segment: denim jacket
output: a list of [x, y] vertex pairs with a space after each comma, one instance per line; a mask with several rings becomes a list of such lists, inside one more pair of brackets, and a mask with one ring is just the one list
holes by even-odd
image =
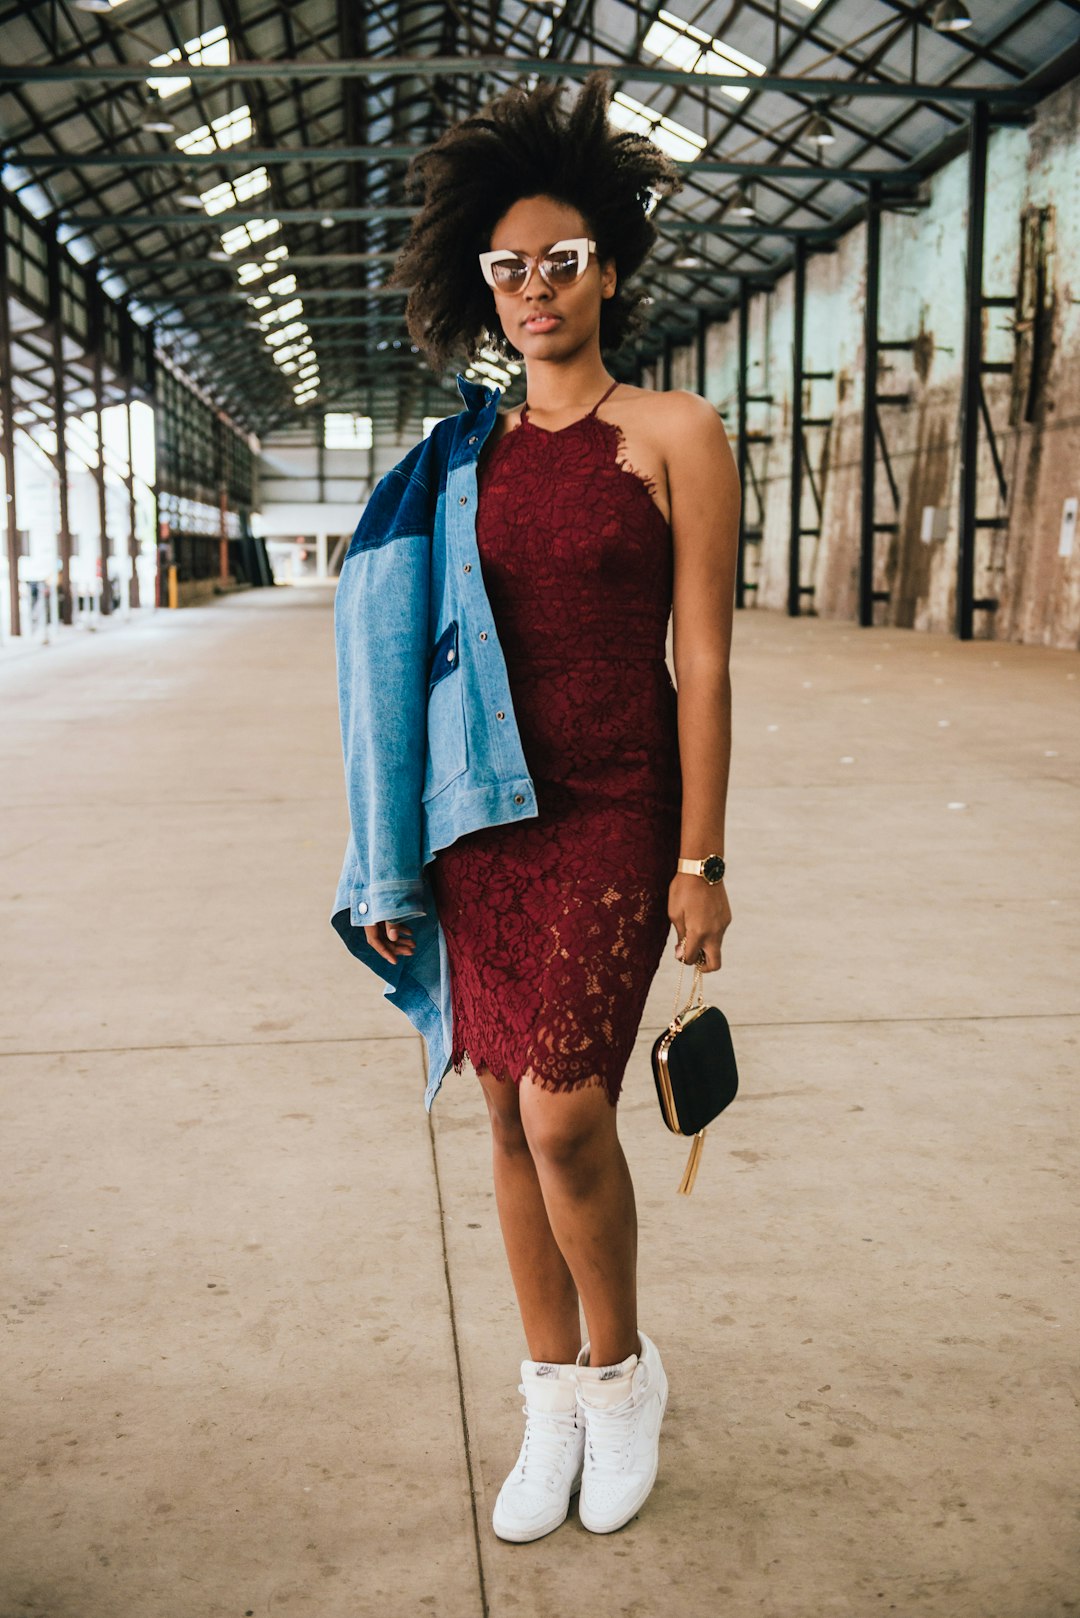
[[[506, 667], [487, 596], [476, 541], [477, 459], [496, 418], [500, 392], [459, 375], [455, 378], [466, 409], [442, 421], [376, 484], [349, 544], [337, 586], [334, 615], [340, 717], [350, 831], [330, 922], [353, 955], [385, 980], [385, 990], [425, 1039], [427, 1065], [424, 1107], [430, 1107], [450, 1065], [453, 1034], [447, 949], [426, 870], [436, 852], [471, 830], [538, 814], [535, 789], [526, 764], [511, 698]], [[416, 949], [391, 964], [369, 945], [362, 928], [390, 918], [409, 921]]]

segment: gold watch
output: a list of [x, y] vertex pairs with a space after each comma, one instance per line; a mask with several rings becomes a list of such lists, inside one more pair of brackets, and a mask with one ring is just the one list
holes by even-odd
[[716, 853], [700, 859], [678, 858], [677, 871], [701, 876], [711, 885], [715, 885], [723, 879], [726, 869], [724, 858]]

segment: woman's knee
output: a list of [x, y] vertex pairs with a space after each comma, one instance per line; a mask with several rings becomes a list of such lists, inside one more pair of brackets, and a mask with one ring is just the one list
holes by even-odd
[[593, 1173], [599, 1159], [608, 1151], [615, 1135], [612, 1110], [602, 1089], [594, 1087], [568, 1092], [547, 1092], [531, 1084], [522, 1098], [522, 1119], [524, 1132], [534, 1157], [555, 1172], [570, 1179]]
[[499, 1150], [508, 1154], [515, 1154], [529, 1149], [522, 1121], [517, 1088], [510, 1080], [497, 1080], [492, 1072], [485, 1068], [479, 1072], [491, 1123], [493, 1144]]

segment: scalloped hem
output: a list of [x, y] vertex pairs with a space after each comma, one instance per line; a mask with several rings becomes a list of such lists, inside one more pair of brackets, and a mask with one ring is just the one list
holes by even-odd
[[[536, 1073], [532, 1081], [541, 1089], [551, 1093], [566, 1092], [595, 1087], [603, 1088], [610, 1106], [616, 1106], [621, 1094], [621, 1082], [613, 1087], [605, 1081], [604, 1075], [594, 1074], [571, 1078], [542, 1076]], [[499, 1083], [512, 1083], [519, 1089], [528, 1068], [528, 1063], [522, 1073], [516, 1074], [506, 1069], [498, 1072], [486, 1058], [475, 1056], [464, 1047], [454, 1049], [451, 1058], [451, 1064], [455, 1073], [462, 1074], [467, 1059], [477, 1072], [481, 1068], [486, 1068]]]

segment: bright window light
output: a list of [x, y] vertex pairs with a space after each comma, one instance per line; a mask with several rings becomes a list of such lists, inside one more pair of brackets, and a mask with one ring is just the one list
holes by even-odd
[[298, 405], [305, 404], [315, 397], [318, 391], [314, 388], [305, 393], [299, 393], [295, 395], [294, 402]]
[[251, 297], [247, 300], [251, 307], [256, 309], [265, 308], [271, 304], [272, 300], [268, 295], [261, 295], [263, 296]]
[[291, 320], [303, 312], [303, 303], [301, 299], [297, 298], [278, 308], [270, 310], [260, 318], [262, 324], [268, 325], [278, 322]]
[[264, 339], [269, 346], [274, 347], [306, 333], [308, 328], [303, 322], [294, 321], [280, 331], [267, 332]]
[[324, 444], [326, 448], [370, 448], [373, 442], [371, 417], [342, 413], [328, 412], [324, 419]]
[[247, 263], [238, 266], [237, 272], [239, 281], [241, 285], [250, 283], [263, 277], [266, 272], [266, 266], [257, 264]]
[[423, 429], [423, 436], [427, 436], [439, 421], [450, 418], [445, 417], [425, 416], [422, 423]]
[[[643, 44], [644, 49], [686, 71], [762, 75], [765, 71], [765, 65], [686, 22], [674, 14], [662, 9], [646, 34]], [[738, 101], [745, 99], [750, 90], [723, 85], [723, 93]], [[659, 138], [654, 134], [653, 138], [661, 145]]]
[[274, 294], [283, 295], [296, 291], [296, 275], [290, 274], [269, 284], [268, 291]]
[[280, 221], [269, 218], [264, 220], [256, 220], [232, 228], [220, 237], [221, 245], [226, 253], [233, 254], [253, 246], [260, 240], [280, 230]]
[[665, 116], [658, 114], [651, 108], [620, 91], [616, 91], [609, 106], [609, 117], [617, 126], [647, 134], [660, 147], [674, 157], [691, 159], [698, 156], [705, 145], [704, 138]]
[[198, 194], [206, 211], [212, 215], [225, 211], [267, 190], [270, 184], [269, 176], [265, 167], [259, 167], [235, 178], [231, 181], [226, 181]]
[[175, 145], [182, 151], [193, 154], [208, 154], [218, 150], [224, 150], [250, 138], [254, 131], [249, 107], [244, 105], [190, 132], [177, 136]]
[[[231, 61], [230, 46], [225, 26], [219, 26], [161, 55], [151, 58], [149, 65], [153, 67], [170, 66], [186, 60], [193, 65], [226, 65]], [[191, 80], [182, 77], [163, 79], [149, 77], [146, 83], [163, 98], [170, 96], [190, 86]]]

